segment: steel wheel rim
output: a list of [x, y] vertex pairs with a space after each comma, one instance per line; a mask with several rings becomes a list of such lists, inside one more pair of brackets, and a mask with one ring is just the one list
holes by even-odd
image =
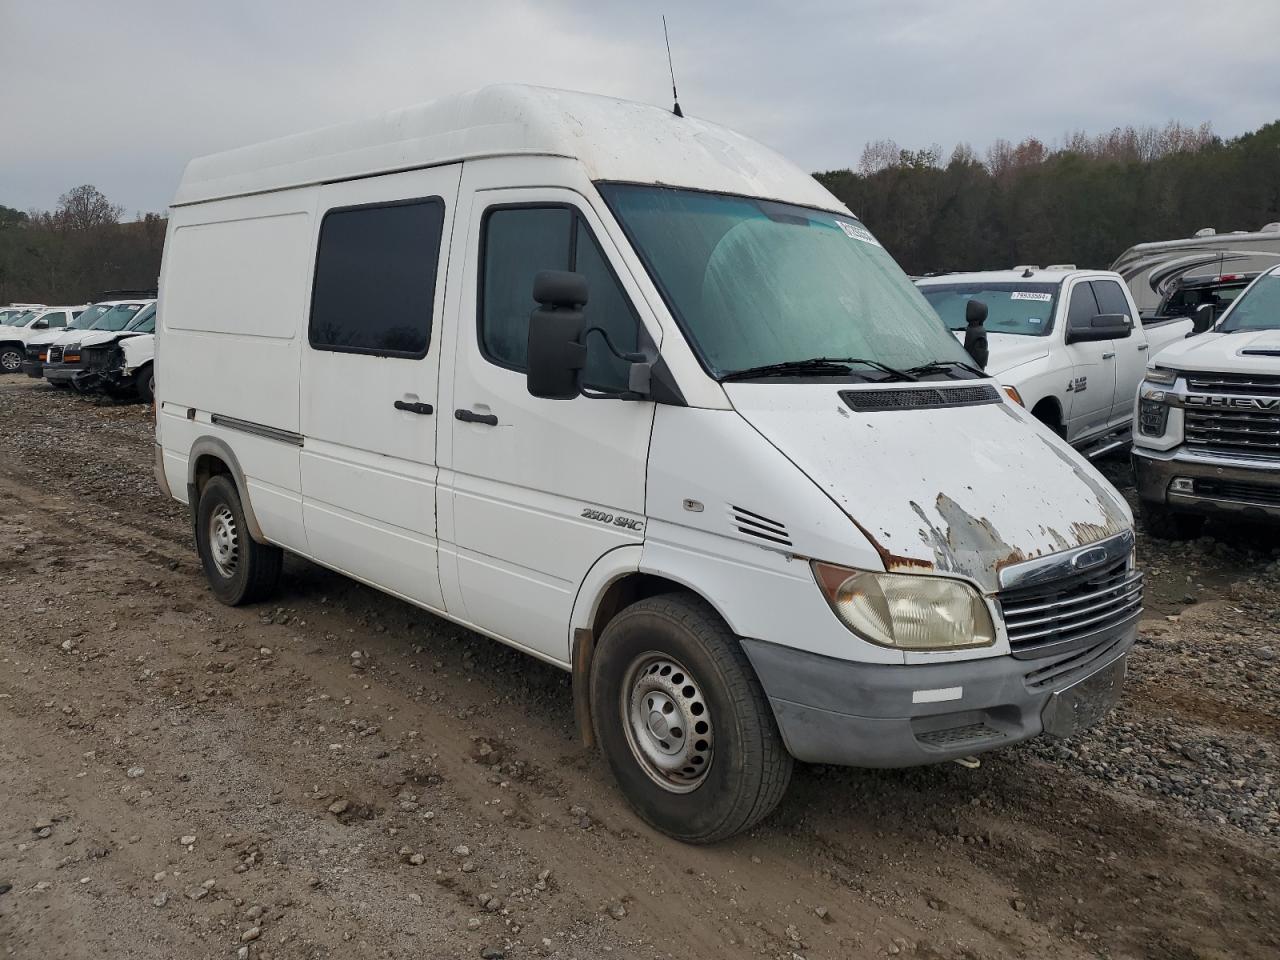
[[665, 653], [648, 652], [636, 658], [626, 672], [620, 695], [622, 722], [628, 744], [637, 763], [654, 782], [671, 793], [688, 793], [698, 788], [707, 777], [713, 758], [713, 730], [710, 712], [699, 683], [681, 663]]
[[22, 361], [22, 355], [15, 351], [11, 350], [7, 350], [0, 354], [0, 367], [9, 372], [13, 372], [20, 369]]
[[234, 516], [227, 504], [219, 504], [211, 515], [209, 523], [209, 538], [210, 554], [216, 569], [224, 578], [233, 578], [238, 568], [239, 558], [239, 538]]

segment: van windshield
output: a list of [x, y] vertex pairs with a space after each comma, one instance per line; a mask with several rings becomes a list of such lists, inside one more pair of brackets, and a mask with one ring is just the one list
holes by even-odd
[[85, 309], [79, 316], [68, 325], [68, 330], [79, 330], [88, 329], [101, 317], [112, 308], [107, 304], [94, 304]]
[[[858, 358], [904, 370], [934, 362], [968, 364], [968, 355], [873, 235], [855, 218], [784, 203], [682, 189], [607, 183], [598, 186], [708, 372], [719, 379], [751, 368], [818, 358]], [[873, 370], [858, 368], [858, 375], [880, 378]]]
[[1220, 332], [1231, 332], [1241, 330], [1280, 330], [1280, 276], [1273, 272], [1261, 277], [1243, 294], [1238, 297], [1218, 328]]
[[1031, 336], [1044, 336], [1050, 332], [1059, 288], [1058, 283], [993, 282], [943, 283], [924, 282], [917, 284], [925, 298], [952, 331], [966, 330], [966, 304], [971, 299], [984, 303], [989, 310], [984, 326], [986, 331]]
[[107, 331], [111, 332], [123, 330], [144, 305], [139, 303], [118, 304], [99, 317], [92, 329], [99, 331]]
[[124, 329], [128, 331], [146, 333], [153, 333], [156, 310], [155, 304], [151, 304], [137, 314], [128, 324]]

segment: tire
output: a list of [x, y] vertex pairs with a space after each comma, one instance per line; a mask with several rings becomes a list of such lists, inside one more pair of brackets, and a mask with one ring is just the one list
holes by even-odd
[[209, 481], [199, 499], [196, 527], [197, 548], [212, 592], [225, 605], [236, 606], [265, 599], [275, 591], [281, 575], [283, 552], [280, 548], [256, 542], [249, 533], [236, 487], [226, 475], [218, 475]]
[[10, 374], [20, 372], [22, 364], [25, 358], [25, 351], [18, 347], [11, 345], [0, 346], [0, 374]]
[[152, 403], [154, 399], [154, 364], [148, 364], [134, 374], [134, 381], [138, 397], [145, 403]]
[[751, 828], [775, 809], [789, 784], [794, 762], [785, 748], [767, 698], [736, 636], [707, 603], [695, 597], [675, 592], [642, 600], [621, 611], [606, 627], [595, 650], [591, 668], [591, 713], [598, 742], [626, 799], [643, 820], [666, 835], [690, 844], [711, 844]]
[[1141, 501], [1139, 509], [1143, 530], [1154, 539], [1174, 541], [1182, 541], [1194, 539], [1201, 534], [1206, 519], [1202, 516], [1174, 511], [1164, 505], [1148, 501]]

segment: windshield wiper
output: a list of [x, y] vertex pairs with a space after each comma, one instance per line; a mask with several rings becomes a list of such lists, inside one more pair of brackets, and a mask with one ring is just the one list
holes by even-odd
[[928, 374], [946, 372], [954, 368], [959, 368], [970, 372], [980, 377], [985, 378], [989, 376], [986, 372], [966, 362], [951, 360], [935, 360], [927, 363], [908, 368], [907, 373], [919, 376], [930, 375]]
[[734, 371], [721, 377], [721, 382], [749, 379], [760, 377], [847, 374], [852, 372], [852, 365], [858, 364], [868, 366], [885, 373], [887, 379], [913, 381], [918, 379], [909, 372], [902, 371], [873, 360], [849, 357], [816, 357], [800, 360], [787, 361], [757, 366]]

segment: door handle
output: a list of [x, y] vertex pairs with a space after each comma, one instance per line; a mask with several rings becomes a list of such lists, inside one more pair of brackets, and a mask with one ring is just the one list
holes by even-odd
[[481, 414], [464, 408], [455, 410], [455, 419], [464, 422], [483, 424], [491, 426], [497, 426], [499, 422], [497, 416], [493, 414]]
[[394, 402], [395, 409], [422, 415], [431, 415], [433, 412], [433, 406], [427, 403], [398, 400]]
[[1149, 348], [1149, 344], [1142, 344], [1136, 347], [1139, 352], [1147, 351]]
[[1107, 359], [1112, 359], [1116, 356], [1115, 352], [1108, 352], [1102, 354], [1102, 359], [1106, 360]]

